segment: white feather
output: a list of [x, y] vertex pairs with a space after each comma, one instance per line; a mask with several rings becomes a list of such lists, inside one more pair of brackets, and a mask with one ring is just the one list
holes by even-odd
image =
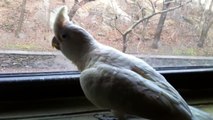
[[50, 23], [50, 27], [53, 31], [54, 28], [54, 25], [57, 20], [63, 18], [65, 18], [65, 20], [69, 20], [68, 11], [68, 10], [67, 6], [63, 6], [59, 7], [50, 12], [50, 21], [49, 25]]

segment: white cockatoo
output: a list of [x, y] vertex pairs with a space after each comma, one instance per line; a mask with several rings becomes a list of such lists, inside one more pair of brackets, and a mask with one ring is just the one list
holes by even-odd
[[70, 60], [76, 65], [81, 73], [80, 78], [80, 84], [87, 99], [97, 106], [111, 109], [115, 115], [120, 120], [126, 120], [125, 115], [133, 115], [152, 120], [213, 120], [213, 119], [209, 114], [188, 105], [180, 95], [167, 81], [164, 77], [144, 61], [131, 55], [123, 53], [111, 47], [101, 44], [95, 40], [93, 36], [84, 29], [70, 21], [68, 16], [66, 7], [61, 7], [56, 16], [54, 24], [54, 31], [55, 35], [52, 41], [52, 45], [59, 50]]

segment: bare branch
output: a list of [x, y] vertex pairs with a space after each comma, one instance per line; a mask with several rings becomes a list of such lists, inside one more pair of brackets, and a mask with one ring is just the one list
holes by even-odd
[[186, 2], [183, 4], [181, 4], [175, 7], [169, 8], [169, 9], [157, 12], [154, 13], [146, 17], [142, 18], [138, 20], [123, 33], [126, 34], [127, 34], [131, 32], [132, 30], [133, 29], [139, 24], [145, 20], [149, 19], [154, 16], [158, 14], [161, 14], [167, 12], [172, 11], [176, 9], [180, 8], [185, 5], [191, 2], [191, 0], [187, 2]]
[[123, 37], [124, 34], [121, 30], [120, 31], [116, 25], [114, 27]]
[[140, 10], [141, 8], [142, 10], [142, 7], [138, 1], [136, 3]]
[[123, 36], [124, 35], [122, 31], [119, 29], [118, 30], [117, 24], [116, 20], [117, 22], [117, 15], [115, 19], [114, 18], [115, 23], [114, 24], [114, 28]]
[[136, 15], [140, 14], [138, 13], [143, 13], [146, 8], [143, 7], [142, 6], [138, 12], [136, 12]]
[[[110, 23], [108, 23], [110, 26], [114, 28], [123, 36], [123, 32], [117, 27], [117, 16], [115, 16], [115, 18], [110, 19]], [[112, 24], [112, 22], [113, 22], [113, 23]]]
[[149, 1], [152, 7], [153, 13], [157, 12], [155, 11], [155, 7], [152, 1], [150, 0]]
[[96, 1], [94, 0], [83, 0], [79, 2], [78, 0], [75, 0], [75, 2], [71, 9], [69, 13], [70, 20], [72, 20], [72, 19], [76, 13], [78, 9], [87, 3], [92, 1]]

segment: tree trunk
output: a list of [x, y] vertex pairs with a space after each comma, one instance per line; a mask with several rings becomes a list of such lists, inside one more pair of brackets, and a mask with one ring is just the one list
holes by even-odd
[[203, 16], [204, 20], [202, 27], [201, 34], [199, 38], [199, 40], [197, 46], [201, 48], [204, 46], [204, 43], [208, 35], [208, 32], [213, 23], [213, 17], [212, 19], [213, 15], [213, 14], [211, 10], [211, 9], [213, 5], [213, 1], [211, 1], [211, 3], [208, 9], [209, 10], [204, 11], [204, 18]]
[[206, 20], [203, 24], [201, 34], [199, 38], [199, 40], [197, 46], [201, 48], [204, 46], [204, 43], [208, 35], [208, 32], [213, 23], [213, 20], [210, 21], [212, 22], [206, 22]]
[[[158, 43], [160, 40], [160, 38], [163, 28], [167, 14], [167, 12], [165, 12], [161, 14], [158, 24], [156, 30], [154, 37], [153, 43], [152, 44], [152, 48], [157, 49], [158, 47]], [[171, 0], [165, 0], [165, 3], [163, 3], [163, 10], [169, 9], [168, 8], [170, 4], [169, 1]]]
[[47, 18], [44, 20], [46, 20], [46, 24], [45, 31], [48, 31], [50, 27], [50, 0], [43, 0], [43, 6], [42, 6], [44, 10], [45, 16], [43, 17]]
[[18, 37], [19, 37], [19, 34], [22, 28], [22, 27], [24, 20], [24, 16], [26, 4], [26, 0], [23, 0], [21, 6], [21, 11], [18, 23], [18, 26], [15, 32], [15, 36]]
[[123, 34], [125, 35], [122, 35], [123, 41], [123, 45], [122, 52], [125, 53], [127, 49], [127, 45], [128, 47], [127, 42], [127, 34]]

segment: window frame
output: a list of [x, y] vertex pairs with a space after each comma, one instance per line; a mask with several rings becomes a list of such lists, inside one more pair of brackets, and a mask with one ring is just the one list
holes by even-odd
[[[50, 72], [28, 73], [16, 73], [0, 74], [0, 96], [1, 100], [0, 101], [29, 100], [43, 99], [60, 98], [73, 97], [84, 96], [80, 86], [79, 78], [81, 73], [77, 71], [64, 71], [62, 72]], [[211, 78], [213, 74], [213, 67], [209, 66], [210, 67], [192, 67], [194, 66], [189, 67], [183, 66], [185, 67], [156, 67], [155, 69], [163, 75], [168, 81], [170, 83], [185, 97], [191, 96], [199, 96], [200, 94], [204, 95], [202, 91], [204, 90], [207, 97], [213, 91], [213, 87], [211, 84]], [[185, 92], [190, 90], [196, 94], [189, 94]]]

